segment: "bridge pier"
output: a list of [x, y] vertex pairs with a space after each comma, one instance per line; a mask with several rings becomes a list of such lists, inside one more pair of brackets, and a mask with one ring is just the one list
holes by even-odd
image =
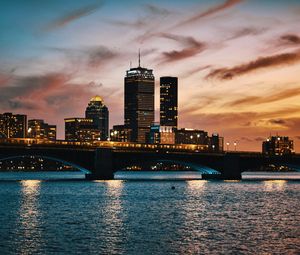
[[114, 179], [113, 162], [113, 154], [112, 149], [108, 148], [97, 148], [95, 152], [95, 156], [94, 160], [95, 164], [94, 169], [91, 174], [86, 174], [86, 179], [91, 180], [110, 180]]
[[240, 180], [242, 179], [240, 165], [240, 159], [239, 155], [230, 154], [226, 154], [224, 157], [223, 162], [223, 166], [222, 177], [223, 179], [236, 180]]

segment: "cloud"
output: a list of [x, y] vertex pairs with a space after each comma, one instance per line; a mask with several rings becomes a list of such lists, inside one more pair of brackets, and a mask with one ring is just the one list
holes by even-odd
[[300, 88], [290, 88], [292, 89], [287, 89], [273, 94], [261, 97], [257, 96], [252, 96], [244, 97], [244, 98], [233, 101], [227, 104], [226, 105], [234, 107], [239, 107], [245, 105], [253, 105], [269, 103], [276, 102], [276, 101], [288, 99], [288, 98], [300, 95]]
[[251, 138], [247, 137], [241, 137], [240, 139], [241, 141], [252, 142], [253, 140]]
[[59, 133], [59, 137], [63, 138], [64, 130], [63, 131], [64, 124], [63, 119], [67, 117], [83, 117], [85, 108], [90, 98], [96, 94], [100, 94], [104, 99], [107, 106], [116, 114], [110, 119], [120, 118], [121, 109], [119, 100], [122, 96], [119, 89], [113, 88], [98, 82], [96, 83], [92, 81], [88, 82], [73, 82], [77, 77], [73, 74], [59, 72], [61, 73], [47, 73], [39, 75], [21, 76], [15, 76], [7, 82], [5, 86], [0, 87], [0, 108], [2, 112], [11, 111], [15, 113], [23, 113], [28, 115], [28, 118], [39, 118], [47, 120], [50, 124], [58, 124]]
[[268, 121], [272, 124], [279, 125], [284, 125], [288, 123], [284, 120], [282, 119], [281, 119], [271, 119]]
[[246, 36], [253, 35], [258, 35], [266, 31], [268, 29], [264, 28], [246, 27], [242, 28], [239, 28], [234, 31], [231, 36], [227, 39], [225, 40], [231, 40]]
[[[141, 17], [140, 17], [133, 21], [119, 20], [106, 19], [107, 22], [113, 25], [120, 27], [120, 26], [133, 28], [134, 29], [145, 29], [149, 27], [149, 30], [145, 32], [148, 35], [151, 31], [155, 30], [155, 29], [161, 21], [161, 20], [170, 15], [174, 13], [173, 12], [167, 9], [151, 4], [144, 4], [143, 9], [147, 12]], [[144, 35], [140, 37], [136, 40], [142, 40], [142, 37], [146, 35]]]
[[12, 75], [10, 74], [8, 74], [0, 72], [0, 87], [5, 85], [12, 79]]
[[178, 23], [175, 27], [179, 27], [187, 25], [191, 25], [190, 24], [198, 21], [205, 17], [210, 16], [217, 13], [232, 7], [238, 4], [244, 0], [226, 0], [226, 1], [219, 5], [212, 7], [204, 12], [201, 12], [191, 17], [184, 21]]
[[100, 47], [95, 47], [88, 50], [87, 49], [88, 60], [88, 64], [90, 67], [97, 68], [105, 63], [105, 62], [113, 60], [114, 58], [118, 56], [119, 55], [115, 52], [104, 46], [98, 46]]
[[300, 43], [300, 37], [298, 35], [292, 34], [288, 34], [281, 36], [280, 39], [281, 42], [286, 44], [299, 45]]
[[114, 20], [106, 20], [111, 24], [119, 27], [121, 26], [128, 27], [136, 29], [141, 29], [147, 26], [148, 24], [148, 22], [143, 18], [130, 22], [131, 21]]
[[268, 68], [294, 64], [300, 61], [300, 52], [299, 50], [294, 52], [288, 53], [284, 53], [271, 56], [263, 57], [261, 57], [253, 61], [233, 67], [229, 68], [225, 68], [213, 69], [206, 77], [207, 79], [211, 78], [215, 78], [221, 80], [227, 80], [235, 78], [235, 77], [247, 74], [257, 70]]
[[198, 41], [194, 38], [190, 36], [182, 36], [166, 33], [160, 33], [156, 36], [160, 37], [175, 41], [181, 44], [184, 48], [180, 50], [176, 50], [165, 52], [162, 53], [163, 63], [176, 61], [191, 57], [201, 52], [206, 49], [206, 44], [202, 42]]
[[208, 69], [211, 68], [211, 65], [204, 65], [206, 66], [201, 66], [194, 68], [189, 71], [185, 72], [184, 75], [181, 76], [184, 78], [185, 78], [200, 72]]
[[168, 9], [164, 8], [163, 7], [151, 4], [145, 4], [145, 7], [146, 11], [150, 13], [150, 14], [162, 16], [166, 16], [174, 13]]
[[66, 48], [50, 48], [48, 49], [53, 50], [63, 54], [67, 61], [71, 66], [73, 70], [77, 70], [83, 67], [86, 68], [96, 69], [97, 68], [102, 67], [102, 68], [110, 63], [118, 57], [120, 57], [122, 54], [108, 47], [101, 45], [88, 47], [78, 48], [72, 48], [74, 49]]
[[265, 137], [257, 137], [253, 140], [260, 142], [264, 141], [265, 139]]
[[76, 20], [85, 16], [89, 15], [94, 12], [101, 7], [102, 7], [103, 3], [102, 0], [101, 2], [94, 4], [88, 5], [72, 11], [63, 15], [55, 20], [55, 21], [48, 23], [45, 28], [46, 31], [50, 31], [63, 27]]

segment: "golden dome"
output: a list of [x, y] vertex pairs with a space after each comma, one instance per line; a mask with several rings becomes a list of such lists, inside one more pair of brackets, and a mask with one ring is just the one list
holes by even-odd
[[92, 97], [90, 101], [93, 102], [102, 102], [103, 100], [100, 96], [96, 95], [97, 96]]

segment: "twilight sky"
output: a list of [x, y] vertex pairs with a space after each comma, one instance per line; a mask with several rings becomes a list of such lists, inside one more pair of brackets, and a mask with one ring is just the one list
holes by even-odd
[[25, 113], [30, 118], [42, 118], [49, 123], [58, 125], [58, 138], [64, 138], [64, 117], [83, 117], [85, 108], [90, 98], [96, 94], [102, 96], [110, 111], [110, 126], [123, 123], [123, 82], [125, 71], [131, 66], [137, 66], [137, 51], [141, 48], [142, 66], [153, 69], [156, 80], [156, 120], [159, 121], [159, 76], [179, 76], [179, 126], [206, 130], [210, 133], [216, 132], [225, 137], [225, 142], [238, 141], [238, 150], [261, 150], [261, 141], [270, 134], [288, 135], [294, 139], [296, 146], [296, 152], [300, 152], [300, 0], [195, 0], [175, 1], [160, 0], [154, 1], [132, 0], [121, 1], [95, 0], [25, 0], [2, 0], [0, 11], [0, 112]]

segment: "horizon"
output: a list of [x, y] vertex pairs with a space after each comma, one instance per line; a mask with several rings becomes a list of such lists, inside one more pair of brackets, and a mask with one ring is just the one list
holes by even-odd
[[1, 32], [0, 53], [2, 60], [0, 67], [0, 112], [12, 112], [16, 114], [26, 114], [29, 119], [44, 119], [47, 123], [57, 125], [58, 139], [64, 138], [64, 118], [83, 117], [85, 109], [91, 97], [98, 95], [102, 97], [110, 113], [110, 126], [124, 123], [124, 77], [132, 62], [133, 67], [138, 66], [138, 52], [141, 48], [141, 66], [152, 69], [155, 77], [155, 121], [159, 120], [159, 76], [178, 76], [179, 120], [179, 128], [189, 128], [205, 130], [210, 134], [217, 133], [224, 138], [224, 143], [238, 141], [237, 150], [261, 151], [261, 144], [270, 134], [290, 137], [294, 141], [296, 153], [300, 151], [300, 86], [299, 82], [300, 60], [300, 36], [298, 27], [300, 22], [300, 4], [297, 0], [281, 1], [248, 1], [244, 0], [202, 1], [143, 1], [81, 1], [53, 1], [45, 3], [15, 1], [15, 2], [4, 1], [0, 19]]

